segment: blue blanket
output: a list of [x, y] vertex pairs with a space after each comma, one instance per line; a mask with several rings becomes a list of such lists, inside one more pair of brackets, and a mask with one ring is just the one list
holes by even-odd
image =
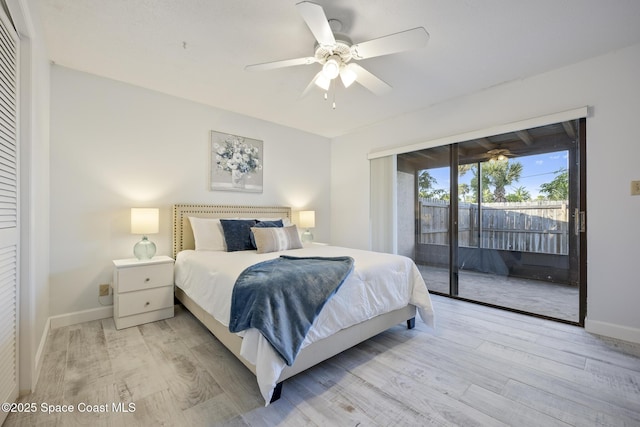
[[254, 327], [259, 330], [282, 357], [288, 365], [292, 365], [313, 322], [325, 304], [337, 291], [353, 268], [354, 260], [350, 257], [298, 257], [283, 256], [279, 258], [259, 263], [245, 269], [238, 278], [233, 288], [229, 329], [232, 333]]

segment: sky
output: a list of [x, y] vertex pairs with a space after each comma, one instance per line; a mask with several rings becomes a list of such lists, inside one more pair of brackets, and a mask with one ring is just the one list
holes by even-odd
[[[558, 173], [555, 173], [564, 169], [568, 169], [568, 151], [558, 151], [556, 152], [518, 157], [512, 160], [520, 162], [523, 166], [521, 177], [519, 181], [506, 188], [507, 194], [514, 192], [516, 188], [523, 186], [531, 195], [532, 199], [536, 199], [540, 192], [540, 188], [541, 184], [551, 182]], [[430, 169], [429, 172], [437, 181], [433, 188], [449, 191], [450, 182], [449, 175], [449, 167]], [[469, 172], [458, 179], [460, 184], [465, 183], [469, 184], [473, 175]]]

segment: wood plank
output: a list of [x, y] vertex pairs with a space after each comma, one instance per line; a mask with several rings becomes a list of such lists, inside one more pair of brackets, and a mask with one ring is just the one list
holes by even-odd
[[64, 403], [80, 403], [83, 397], [95, 390], [106, 389], [114, 384], [111, 363], [107, 349], [105, 335], [100, 321], [94, 321], [79, 325], [75, 325], [69, 328], [69, 341], [66, 361], [65, 376], [65, 381], [63, 389]]
[[[71, 426], [109, 426], [118, 427], [126, 424], [122, 417], [123, 413], [112, 412], [112, 403], [121, 401], [112, 376], [110, 376], [110, 382], [103, 376], [102, 381], [96, 382], [90, 387], [82, 387], [81, 391], [72, 396], [65, 395], [64, 404], [73, 404], [75, 411], [68, 413], [60, 413], [58, 417], [58, 425]], [[94, 405], [108, 405], [108, 411], [104, 411], [100, 408], [96, 411], [90, 410], [86, 410], [87, 407], [94, 407]], [[85, 405], [85, 409], [81, 410], [80, 405]]]
[[465, 330], [467, 333], [472, 332], [475, 337], [482, 338], [482, 340], [504, 345], [518, 349], [576, 367], [584, 368], [587, 358], [583, 355], [576, 355], [569, 352], [542, 346], [538, 343], [539, 334], [521, 332], [523, 333], [518, 336], [517, 329], [509, 328], [503, 328], [497, 329], [495, 324], [485, 324], [481, 321], [476, 321], [472, 318], [463, 318], [459, 317], [447, 323], [442, 322], [438, 325], [440, 330]]
[[601, 426], [637, 426], [639, 421], [625, 416], [619, 412], [611, 413], [599, 410], [594, 410], [588, 406], [566, 398], [560, 394], [554, 393], [536, 388], [517, 381], [509, 381], [503, 393], [503, 396], [551, 416], [571, 425], [578, 426], [596, 425]]
[[[409, 355], [410, 360], [427, 364], [433, 371], [448, 375], [460, 375], [471, 383], [480, 384], [485, 388], [500, 392], [512, 373], [509, 368], [491, 358], [476, 354], [473, 349], [469, 349], [455, 340], [450, 340], [445, 336], [436, 337], [430, 336], [428, 341], [422, 345], [397, 350]], [[397, 339], [397, 335], [406, 333], [402, 331], [393, 331], [397, 333], [382, 334], [369, 341], [373, 342], [383, 338], [390, 341], [387, 345], [391, 348], [391, 343]], [[451, 393], [452, 389], [446, 392]]]
[[479, 373], [473, 372], [452, 360], [450, 364], [443, 358], [439, 358], [435, 370], [432, 358], [426, 358], [421, 354], [417, 354], [412, 350], [420, 347], [410, 344], [405, 346], [397, 344], [385, 334], [381, 334], [373, 339], [358, 346], [356, 350], [364, 353], [375, 354], [375, 362], [385, 365], [387, 370], [392, 370], [422, 383], [428, 384], [435, 390], [457, 397], [464, 393], [471, 383], [487, 384], [490, 388], [501, 391], [508, 378], [495, 381]]
[[238, 407], [230, 397], [223, 393], [208, 400], [183, 411], [184, 419], [180, 421], [181, 425], [194, 426], [207, 426], [218, 425], [229, 422], [239, 422], [244, 423], [241, 419]]
[[[391, 372], [384, 376], [385, 370], [368, 369], [358, 372], [350, 371], [346, 374], [339, 363], [343, 353], [306, 372], [312, 380], [321, 384], [333, 393], [340, 395], [342, 403], [338, 406], [337, 411], [349, 411], [351, 407], [369, 415], [379, 425], [422, 425], [443, 426], [447, 425], [446, 420], [438, 413], [424, 410], [428, 405], [428, 399], [424, 399], [420, 405], [422, 409], [417, 409], [407, 402], [412, 399], [419, 400], [420, 396], [414, 394], [404, 386], [404, 382]], [[385, 384], [381, 388], [380, 384]]]
[[130, 426], [179, 426], [184, 425], [184, 417], [181, 409], [173, 394], [168, 390], [164, 390], [145, 397], [135, 402], [135, 411], [124, 414], [122, 414], [123, 425]]
[[248, 425], [253, 426], [267, 427], [276, 426], [288, 427], [309, 426], [315, 426], [315, 424], [286, 398], [282, 398], [266, 407], [262, 407], [246, 412], [241, 415], [242, 420]]
[[224, 392], [211, 375], [179, 338], [170, 333], [165, 336], [161, 334], [151, 334], [144, 337], [153, 358], [161, 368], [157, 374], [163, 375], [180, 408], [186, 409], [203, 402]]
[[640, 425], [640, 407], [637, 406], [629, 408], [619, 405], [617, 400], [612, 399], [608, 396], [603, 394], [596, 388], [580, 386], [576, 384], [560, 379], [545, 375], [532, 375], [520, 379], [529, 386], [560, 396], [567, 400], [587, 407], [589, 412], [606, 414], [624, 419], [636, 420], [632, 425]]
[[640, 403], [640, 372], [636, 369], [629, 369], [600, 361], [596, 360], [588, 360], [587, 365], [585, 370], [593, 375], [592, 383], [601, 384], [605, 387], [615, 390], [622, 395], [628, 396]]
[[520, 365], [533, 372], [539, 372], [566, 380], [578, 386], [589, 387], [595, 387], [599, 394], [605, 394], [616, 400], [620, 406], [631, 408], [638, 408], [640, 400], [640, 393], [638, 389], [638, 383], [634, 385], [632, 380], [626, 377], [612, 379], [600, 373], [594, 373], [566, 365], [541, 357], [507, 347], [487, 342], [480, 347], [478, 351], [491, 356], [506, 363]]
[[473, 384], [462, 397], [462, 401], [479, 410], [485, 413], [490, 414], [506, 424], [511, 426], [544, 427], [566, 427], [570, 425], [555, 418], [542, 413], [528, 406], [524, 405]]
[[317, 381], [308, 381], [305, 374], [292, 378], [286, 382], [286, 399], [299, 410], [315, 424], [320, 425], [348, 425], [352, 426], [359, 425], [373, 425], [374, 421], [360, 408], [348, 399], [331, 390], [331, 388]]
[[264, 400], [259, 391], [256, 378], [228, 349], [213, 337], [211, 341], [197, 346], [192, 349], [194, 355], [205, 369], [209, 372], [228, 396], [230, 396], [242, 412], [249, 411], [264, 406]]
[[[344, 353], [339, 355], [324, 363], [323, 367], [335, 370], [335, 376], [339, 375], [339, 367], [356, 376], [359, 380], [380, 390], [384, 390], [385, 394], [423, 416], [427, 416], [426, 424], [417, 423], [421, 420], [414, 420], [417, 424], [412, 424], [407, 419], [407, 425], [433, 425], [431, 424], [478, 426], [503, 425], [495, 419], [460, 403], [453, 390], [442, 391], [435, 388], [432, 383], [409, 375], [403, 375], [392, 368], [379, 362], [377, 357], [372, 358], [366, 351], [357, 351], [362, 344]], [[387, 404], [389, 397], [373, 401], [376, 413], [383, 413], [391, 415], [388, 421], [393, 424], [393, 419], [399, 416], [396, 411], [386, 408], [381, 408], [382, 403]], [[331, 386], [340, 389], [344, 381], [330, 382]], [[450, 373], [435, 372], [447, 378]]]
[[536, 340], [536, 345], [546, 349], [552, 349], [561, 351], [567, 353], [579, 355], [591, 359], [614, 364], [618, 366], [633, 370], [640, 371], [640, 351], [635, 351], [636, 347], [640, 349], [640, 345], [631, 343], [624, 343], [617, 340], [612, 341], [603, 337], [595, 341], [578, 345], [574, 341], [559, 338], [543, 336]]
[[[182, 306], [176, 306], [175, 310], [176, 314], [173, 318], [167, 319], [165, 321], [180, 337], [187, 347], [191, 348], [210, 341], [212, 337], [212, 335], [197, 319]], [[181, 310], [184, 311], [183, 315], [177, 315], [177, 311]]]
[[49, 352], [66, 351], [69, 343], [69, 327], [59, 327], [61, 328], [51, 329], [49, 332], [45, 346], [44, 352]]

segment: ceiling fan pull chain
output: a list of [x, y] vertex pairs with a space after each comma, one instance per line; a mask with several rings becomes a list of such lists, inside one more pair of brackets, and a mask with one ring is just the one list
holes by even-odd
[[336, 79], [332, 80], [333, 99], [332, 105], [332, 109], [335, 110], [336, 108], [336, 104], [335, 100], [336, 94], [336, 85], [335, 80]]

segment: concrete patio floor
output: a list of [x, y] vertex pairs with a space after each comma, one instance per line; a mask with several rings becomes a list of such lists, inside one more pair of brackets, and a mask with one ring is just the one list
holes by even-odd
[[[461, 270], [459, 274], [459, 297], [467, 299], [520, 310], [572, 322], [579, 322], [579, 289], [575, 286], [564, 285], [541, 281], [524, 279]], [[429, 290], [449, 294], [449, 273], [447, 269], [434, 267], [418, 264], [419, 269], [426, 283]]]

